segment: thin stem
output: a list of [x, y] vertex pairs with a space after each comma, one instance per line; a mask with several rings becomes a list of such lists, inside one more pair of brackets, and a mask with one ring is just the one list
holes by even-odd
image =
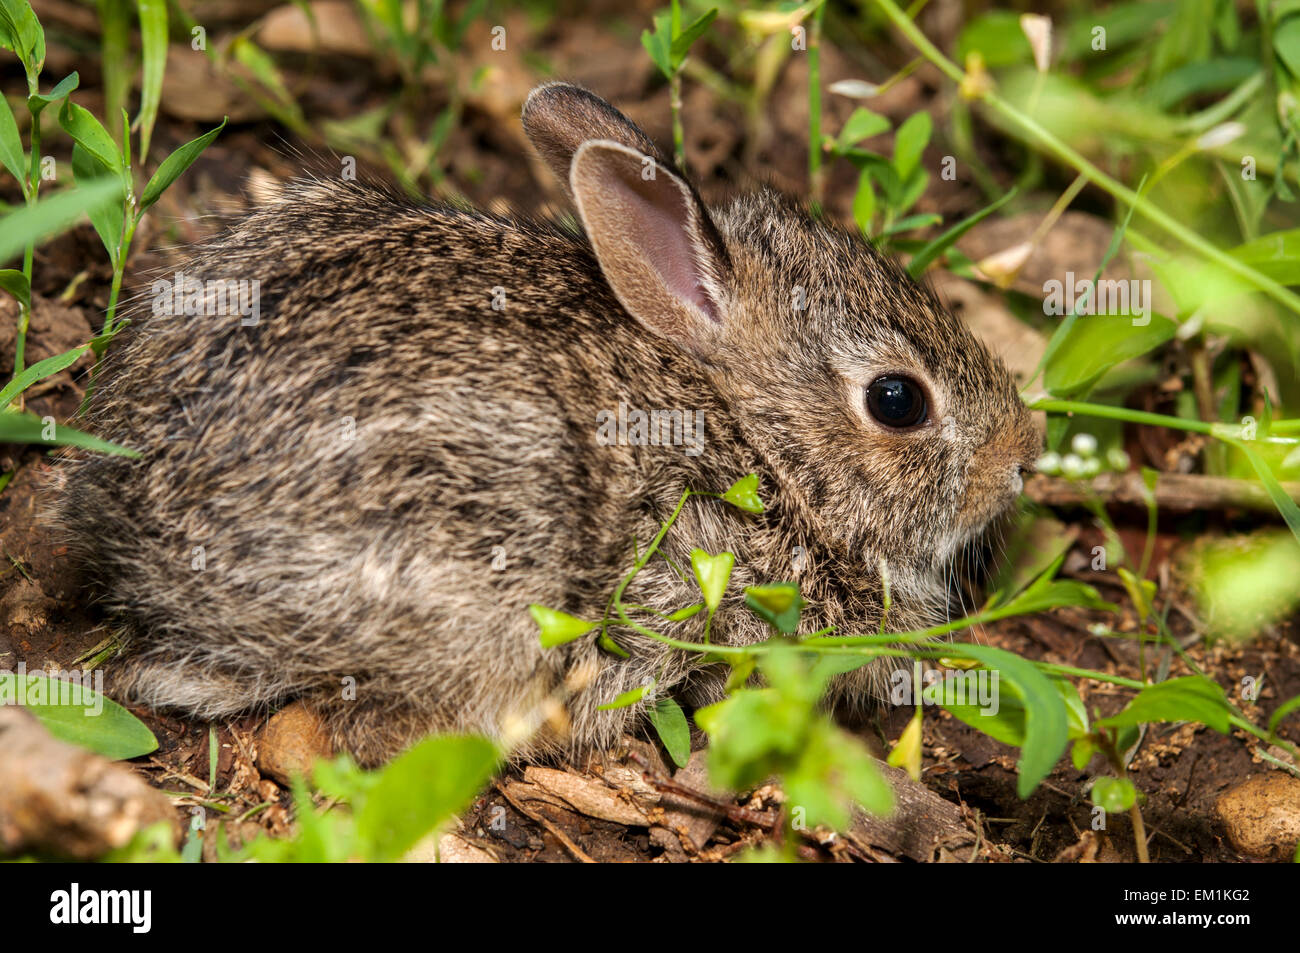
[[822, 164], [821, 99], [820, 41], [827, 3], [820, 3], [812, 13], [808, 31], [808, 90], [809, 112], [809, 173], [812, 204], [819, 209], [824, 202], [825, 178]]
[[[1040, 410], [1051, 413], [1078, 414], [1199, 433], [1230, 441], [1244, 439], [1244, 428], [1240, 425], [1193, 420], [1114, 406], [1076, 401], [1043, 398], [1029, 402], [1027, 406], [1032, 410]], [[1287, 445], [1300, 444], [1300, 439], [1274, 436], [1271, 432], [1269, 436], [1258, 436], [1254, 439], [1259, 442]]]

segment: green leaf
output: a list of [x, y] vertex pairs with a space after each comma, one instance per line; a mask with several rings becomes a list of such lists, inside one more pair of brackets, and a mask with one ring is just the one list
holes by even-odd
[[1005, 680], [1015, 688], [1023, 700], [1026, 714], [1024, 740], [1018, 766], [1018, 794], [1023, 800], [1032, 793], [1061, 757], [1069, 740], [1069, 715], [1061, 694], [1049, 678], [1030, 662], [1013, 653], [990, 646], [966, 644], [955, 644], [944, 651], [956, 655], [965, 655], [974, 658], [1000, 673], [999, 680]]
[[[1240, 245], [1227, 252], [1235, 259], [1283, 285], [1300, 285], [1300, 229], [1276, 231]], [[1300, 29], [1300, 17], [1294, 21]]]
[[[936, 225], [942, 222], [942, 217], [934, 213], [915, 214], [898, 220], [882, 230], [881, 235], [890, 236]], [[926, 177], [922, 176], [920, 180], [923, 191]]]
[[854, 221], [864, 235], [871, 236], [871, 223], [876, 209], [877, 203], [872, 173], [869, 169], [863, 169], [859, 174], [859, 179], [853, 202], [852, 211]]
[[65, 102], [59, 113], [59, 123], [73, 140], [111, 171], [120, 175], [123, 171], [121, 154], [114, 140], [101, 123], [87, 109], [69, 101]]
[[139, 155], [141, 167], [146, 163], [152, 134], [159, 106], [165, 71], [168, 42], [168, 23], [167, 0], [137, 0], [142, 50], [142, 70], [140, 111], [136, 121], [140, 134], [140, 150]]
[[920, 111], [909, 117], [899, 128], [895, 136], [894, 151], [894, 165], [900, 180], [907, 181], [919, 166], [923, 150], [928, 143], [932, 132], [932, 121], [928, 112]]
[[[0, 389], [0, 409], [7, 407], [18, 395], [33, 384], [72, 365], [89, 349], [89, 345], [82, 345], [64, 353], [44, 359], [28, 367]], [[14, 272], [0, 272], [0, 280], [5, 275]]]
[[887, 764], [906, 770], [913, 781], [919, 781], [922, 761], [922, 711], [918, 708], [900, 736], [898, 741], [887, 757]]
[[529, 612], [541, 629], [540, 640], [542, 647], [549, 648], [573, 641], [595, 628], [599, 623], [588, 622], [563, 612], [532, 603], [529, 607]]
[[1097, 750], [1095, 744], [1090, 736], [1076, 738], [1071, 749], [1071, 761], [1076, 770], [1084, 771]]
[[671, 697], [661, 697], [647, 711], [648, 717], [672, 759], [680, 767], [684, 767], [690, 759], [690, 727], [681, 708]]
[[718, 11], [715, 7], [702, 15], [673, 39], [670, 48], [671, 59], [675, 69], [679, 68], [687, 55], [691, 46], [699, 39], [718, 15]]
[[892, 126], [887, 118], [864, 107], [857, 107], [844, 124], [836, 141], [837, 150], [843, 151], [867, 139], [889, 130]]
[[665, 78], [671, 79], [674, 71], [671, 53], [671, 26], [670, 15], [666, 12], [655, 15], [653, 19], [655, 31], [643, 30], [641, 38], [642, 44], [653, 61]]
[[640, 701], [653, 686], [653, 683], [635, 688], [620, 694], [611, 702], [596, 707], [598, 711], [613, 710], [628, 707]]
[[467, 805], [489, 780], [496, 769], [499, 757], [496, 746], [485, 737], [467, 736], [434, 736], [426, 739], [400, 756], [383, 770], [377, 782], [370, 788], [356, 817], [358, 841], [368, 860], [382, 862], [397, 861], [420, 840]]
[[1098, 726], [1117, 727], [1136, 726], [1152, 722], [1171, 722], [1192, 721], [1201, 723], [1225, 735], [1230, 731], [1231, 708], [1222, 689], [1218, 684], [1203, 676], [1186, 676], [1157, 683], [1141, 690], [1119, 714], [1097, 721]]
[[791, 635], [797, 630], [801, 611], [805, 604], [797, 583], [788, 582], [767, 585], [746, 587], [744, 591], [746, 596], [745, 603], [751, 610], [784, 634]]
[[48, 237], [65, 231], [74, 225], [87, 210], [109, 199], [120, 187], [119, 183], [97, 182], [90, 186], [62, 191], [40, 201], [35, 206], [25, 206], [0, 220], [0, 264], [21, 253], [29, 243], [38, 243]]
[[1131, 780], [1126, 778], [1122, 779], [1106, 776], [1096, 778], [1091, 788], [1090, 797], [1093, 804], [1101, 807], [1109, 814], [1116, 814], [1128, 811], [1136, 801], [1136, 790]]
[[964, 62], [970, 53], [979, 51], [989, 69], [1029, 62], [1032, 58], [1032, 50], [1019, 22], [1019, 14], [1009, 11], [994, 11], [975, 18], [963, 28], [957, 42], [956, 55], [959, 63]]
[[77, 430], [64, 424], [50, 425], [55, 427], [54, 439], [45, 438], [46, 423], [32, 413], [0, 412], [0, 443], [42, 444], [48, 446], [72, 446], [117, 455], [137, 458], [141, 455], [136, 451], [101, 439]]
[[30, 311], [31, 303], [30, 285], [26, 276], [22, 271], [10, 269], [0, 270], [0, 288], [9, 293], [22, 304], [25, 310]]
[[724, 593], [735, 562], [735, 555], [729, 552], [724, 552], [715, 556], [709, 554], [703, 549], [696, 548], [691, 553], [691, 562], [694, 575], [703, 595], [705, 604], [711, 614], [716, 611]]
[[999, 209], [1013, 198], [1020, 191], [1018, 186], [1013, 188], [992, 203], [963, 220], [923, 247], [909, 262], [907, 266], [908, 273], [914, 278], [919, 277], [933, 260], [949, 248], [968, 231], [985, 218]]
[[1283, 517], [1296, 540], [1300, 543], [1300, 508], [1281, 485], [1264, 459], [1244, 441], [1232, 439], [1226, 441], [1238, 449], [1252, 465], [1275, 506]]
[[27, 189], [25, 163], [25, 155], [16, 121], [6, 99], [0, 94], [0, 162], [23, 187], [24, 194]]
[[1277, 25], [1273, 33], [1273, 46], [1279, 58], [1294, 77], [1300, 78], [1300, 17], [1293, 16], [1286, 19]]
[[1270, 717], [1268, 728], [1270, 736], [1276, 736], [1276, 729], [1281, 720], [1294, 711], [1300, 708], [1300, 695], [1296, 695], [1276, 709]]
[[1160, 315], [1150, 314], [1148, 325], [1134, 325], [1134, 317], [1124, 314], [1098, 314], [1080, 317], [1045, 364], [1044, 385], [1051, 395], [1063, 397], [1074, 396], [1087, 391], [1110, 368], [1125, 361], [1148, 353], [1173, 338], [1179, 328], [1176, 323]]
[[38, 117], [47, 106], [64, 99], [79, 86], [79, 74], [75, 71], [63, 79], [48, 93], [43, 94], [39, 93], [29, 96], [27, 102], [29, 111], [34, 117]]
[[53, 679], [41, 674], [16, 674], [0, 671], [0, 704], [21, 704], [37, 718], [54, 737], [90, 750], [113, 760], [129, 759], [154, 751], [158, 746], [157, 740], [145, 725], [125, 709], [105, 696], [81, 683]]
[[223, 118], [221, 124], [208, 132], [181, 146], [165, 159], [151, 178], [143, 191], [140, 203], [141, 210], [146, 209], [156, 202], [169, 186], [192, 165], [226, 125], [227, 119]]
[[698, 603], [677, 610], [667, 616], [669, 621], [681, 621], [691, 618], [705, 608], [704, 603]]
[[44, 64], [46, 50], [43, 30], [28, 0], [0, 0], [0, 46], [14, 52], [22, 62], [30, 83], [35, 81]]
[[111, 262], [115, 268], [121, 255], [126, 196], [123, 180], [79, 144], [74, 144], [72, 151], [72, 164], [75, 178], [79, 187], [85, 187], [93, 183], [107, 182], [114, 186], [112, 198], [89, 208], [87, 214], [95, 230], [108, 253]]
[[764, 513], [764, 507], [757, 494], [758, 478], [755, 473], [751, 473], [736, 481], [722, 496], [723, 500], [744, 511], [756, 514]]

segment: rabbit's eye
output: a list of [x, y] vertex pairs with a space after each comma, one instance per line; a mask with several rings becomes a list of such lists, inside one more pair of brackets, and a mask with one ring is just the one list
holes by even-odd
[[894, 428], [908, 428], [916, 425], [924, 420], [926, 413], [926, 402], [923, 392], [918, 384], [909, 378], [898, 376], [886, 376], [876, 380], [868, 386], [866, 394], [867, 408], [875, 419], [886, 426]]

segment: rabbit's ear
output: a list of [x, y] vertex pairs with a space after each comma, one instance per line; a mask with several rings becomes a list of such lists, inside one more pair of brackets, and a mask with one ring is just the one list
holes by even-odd
[[522, 119], [524, 131], [535, 148], [567, 191], [570, 187], [570, 169], [574, 155], [585, 142], [593, 140], [608, 140], [627, 146], [668, 165], [667, 160], [645, 133], [607, 102], [589, 91], [569, 84], [556, 82], [537, 87], [530, 94], [523, 108]]
[[604, 275], [623, 306], [646, 327], [707, 361], [711, 357], [724, 326], [724, 306], [730, 270], [725, 248], [706, 210], [690, 186], [655, 158], [616, 142], [591, 140], [579, 148], [571, 164], [570, 183], [580, 215]]

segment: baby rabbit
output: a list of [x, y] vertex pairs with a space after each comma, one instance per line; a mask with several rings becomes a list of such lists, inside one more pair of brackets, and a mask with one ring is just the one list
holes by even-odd
[[[623, 598], [665, 612], [701, 601], [688, 567], [692, 547], [737, 554], [731, 587], [710, 628], [714, 643], [753, 644], [770, 633], [743, 605], [742, 586], [797, 578], [808, 603], [801, 629], [865, 633], [880, 625], [883, 563], [891, 580], [890, 628], [923, 627], [947, 614], [946, 576], [956, 555], [1015, 500], [1041, 442], [1005, 368], [931, 295], [855, 236], [821, 222], [766, 190], [710, 210], [644, 133], [599, 97], [560, 82], [535, 89], [522, 112], [525, 133], [570, 194], [584, 231], [441, 205], [423, 206], [353, 182], [302, 181], [288, 185], [194, 260], [178, 283], [250, 281], [259, 307], [232, 314], [209, 285], [177, 309], [166, 289], [106, 359], [87, 422], [98, 435], [140, 450], [142, 459], [80, 454], [67, 462], [56, 513], [70, 544], [125, 634], [117, 684], [131, 699], [211, 719], [300, 699], [322, 719], [335, 746], [373, 765], [433, 731], [474, 731], [511, 741], [520, 760], [610, 748], [642, 718], [643, 706], [597, 711], [622, 691], [651, 682], [694, 706], [719, 699], [728, 670], [623, 628], [610, 631], [629, 658], [598, 648], [595, 634], [545, 650], [527, 606], [536, 602], [592, 621], [603, 617], [610, 594], [686, 489], [720, 491], [753, 470], [767, 511], [755, 516], [713, 499], [692, 497], [660, 549]], [[654, 410], [678, 412], [696, 423], [691, 440], [623, 438], [609, 422]], [[872, 666], [841, 678], [839, 695], [868, 701], [885, 671]], [[671, 628], [677, 638], [702, 641], [703, 613]]]

